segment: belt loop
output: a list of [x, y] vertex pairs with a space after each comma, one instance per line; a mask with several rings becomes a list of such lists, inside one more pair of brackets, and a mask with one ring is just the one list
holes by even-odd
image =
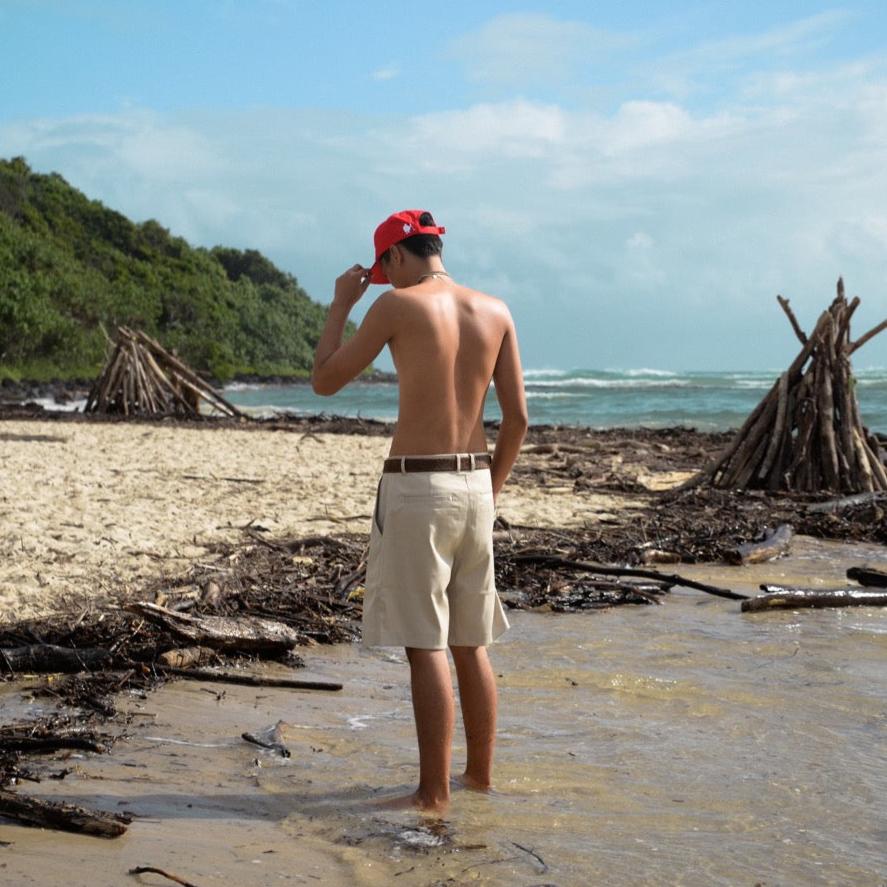
[[401, 456], [400, 465], [400, 469], [401, 473], [405, 473], [406, 469], [405, 468], [405, 456]]
[[457, 453], [455, 454], [456, 462], [456, 471], [459, 472], [462, 470], [461, 465], [461, 453]]
[[471, 470], [474, 471], [475, 469], [475, 455], [472, 451], [470, 454], [470, 462]]

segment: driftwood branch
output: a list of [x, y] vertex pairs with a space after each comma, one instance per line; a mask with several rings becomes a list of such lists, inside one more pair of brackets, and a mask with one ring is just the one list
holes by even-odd
[[184, 887], [198, 887], [193, 883], [177, 875], [168, 872], [160, 868], [152, 866], [137, 866], [128, 870], [128, 874], [132, 875], [136, 875], [145, 873], [156, 874]]
[[852, 354], [874, 337], [887, 328], [887, 319], [886, 319], [867, 332], [854, 342], [849, 345], [848, 354]]
[[813, 504], [807, 506], [807, 511], [814, 513], [834, 513], [845, 508], [871, 503], [883, 501], [887, 501], [887, 491], [883, 492], [869, 492], [861, 493]]
[[593, 572], [602, 575], [614, 575], [633, 576], [657, 580], [671, 584], [696, 589], [713, 595], [730, 599], [745, 600], [748, 596], [738, 592], [713, 586], [673, 574], [667, 574], [639, 568], [624, 568], [572, 560], [558, 555], [550, 555], [542, 553], [530, 553], [514, 556], [513, 561], [535, 562]]
[[790, 306], [789, 301], [781, 295], [777, 295], [777, 300], [786, 314], [795, 333], [802, 345], [807, 343], [807, 336], [801, 328], [793, 311]]
[[193, 680], [236, 684], [259, 687], [271, 687], [328, 691], [338, 691], [344, 687], [341, 683], [322, 681], [311, 681], [283, 678], [266, 677], [228, 672], [218, 672], [206, 669], [183, 669], [170, 667], [161, 669], [163, 673]]

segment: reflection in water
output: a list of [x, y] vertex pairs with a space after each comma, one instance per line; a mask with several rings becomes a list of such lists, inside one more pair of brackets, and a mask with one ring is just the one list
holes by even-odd
[[[376, 810], [367, 802], [413, 789], [417, 756], [403, 655], [368, 653], [355, 646], [312, 650], [312, 671], [345, 680], [345, 693], [333, 695], [226, 687], [220, 700], [185, 682], [131, 704], [158, 716], [108, 757], [82, 760], [81, 776], [33, 787], [34, 791], [139, 814], [126, 839], [111, 844], [2, 826], [0, 840], [14, 841], [15, 854], [3, 850], [8, 875], [47, 884], [76, 868], [85, 884], [121, 883], [121, 873], [134, 864], [156, 864], [202, 885], [297, 883], [396, 885], [459, 884], [879, 884], [887, 877], [887, 681], [887, 612], [871, 608], [741, 614], [738, 603], [675, 590], [662, 607], [633, 607], [571, 615], [514, 613], [514, 627], [492, 651], [502, 693], [496, 792], [488, 796], [458, 791], [445, 821], [425, 820], [412, 813]], [[751, 592], [760, 581], [838, 586], [847, 564], [887, 560], [887, 550], [799, 541], [791, 559], [749, 568], [683, 567], [683, 572]], [[244, 730], [257, 734], [276, 722], [291, 758], [241, 741]], [[455, 750], [457, 772], [465, 757], [461, 742]]]

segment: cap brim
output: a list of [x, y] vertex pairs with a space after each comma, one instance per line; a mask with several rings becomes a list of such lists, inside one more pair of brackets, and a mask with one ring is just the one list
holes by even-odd
[[387, 284], [391, 283], [382, 269], [380, 260], [376, 260], [370, 270], [370, 283], [375, 284]]

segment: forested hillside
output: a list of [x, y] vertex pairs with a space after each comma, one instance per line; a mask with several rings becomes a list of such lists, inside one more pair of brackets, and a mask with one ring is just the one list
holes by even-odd
[[90, 378], [99, 370], [107, 350], [103, 327], [111, 336], [119, 324], [142, 328], [178, 353], [193, 366], [224, 381], [238, 374], [308, 376], [325, 315], [325, 307], [311, 300], [293, 276], [282, 271], [257, 251], [226, 247], [194, 248], [153, 220], [136, 223], [80, 193], [57, 174], [43, 175], [32, 172], [23, 158], [0, 160], [0, 378], [36, 380]]

